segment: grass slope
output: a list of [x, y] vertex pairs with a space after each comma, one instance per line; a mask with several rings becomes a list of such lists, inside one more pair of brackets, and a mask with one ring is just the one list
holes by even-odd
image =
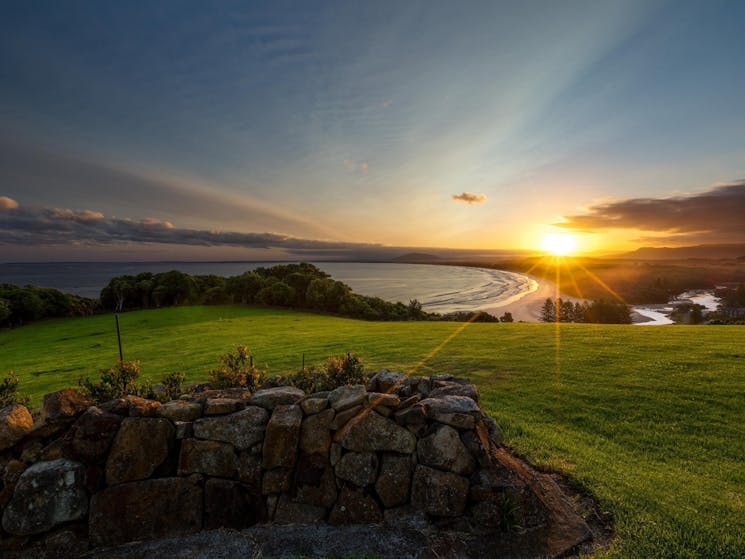
[[[248, 344], [260, 365], [269, 364], [272, 374], [297, 370], [304, 351], [307, 363], [318, 363], [331, 354], [355, 351], [363, 355], [369, 371], [384, 366], [408, 371], [454, 373], [471, 377], [480, 387], [483, 405], [504, 427], [507, 443], [532, 462], [567, 472], [576, 483], [592, 492], [615, 518], [619, 539], [603, 557], [743, 558], [745, 536], [745, 327], [648, 327], [592, 325], [502, 324], [416, 323], [375, 323], [277, 310], [240, 307], [190, 307], [128, 313], [121, 316], [125, 358], [142, 360], [144, 374], [157, 378], [171, 370], [184, 370], [191, 380], [202, 380], [219, 355], [239, 344]], [[0, 373], [13, 367], [21, 378], [22, 389], [39, 401], [42, 394], [74, 383], [79, 376], [113, 364], [118, 354], [112, 315], [45, 322], [0, 334]]]

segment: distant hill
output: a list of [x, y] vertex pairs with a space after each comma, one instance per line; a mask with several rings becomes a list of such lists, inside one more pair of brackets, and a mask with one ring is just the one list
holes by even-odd
[[674, 260], [697, 259], [744, 259], [745, 249], [745, 244], [721, 244], [703, 245], [679, 247], [643, 247], [631, 252], [626, 253], [618, 256], [624, 258], [650, 260]]
[[391, 261], [396, 262], [416, 263], [417, 262], [429, 262], [441, 260], [441, 258], [433, 254], [412, 252], [391, 259]]

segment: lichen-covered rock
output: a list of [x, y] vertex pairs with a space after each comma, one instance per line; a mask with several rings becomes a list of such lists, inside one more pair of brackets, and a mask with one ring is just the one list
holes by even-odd
[[329, 405], [337, 411], [342, 411], [360, 405], [365, 401], [367, 393], [364, 385], [345, 385], [332, 390], [329, 394], [328, 399]]
[[123, 420], [122, 416], [106, 412], [96, 406], [88, 408], [86, 412], [82, 414], [72, 426], [65, 437], [66, 446], [71, 456], [89, 463], [97, 463], [103, 461]]
[[255, 406], [249, 406], [244, 409], [229, 415], [198, 419], [193, 423], [194, 434], [197, 438], [214, 440], [231, 443], [237, 450], [245, 450], [260, 442], [264, 439], [265, 430], [269, 415], [265, 409]]
[[86, 398], [84, 394], [79, 391], [72, 388], [65, 388], [65, 389], [45, 395], [41, 409], [40, 419], [42, 423], [63, 422], [71, 420], [88, 409], [92, 402]]
[[366, 493], [361, 489], [353, 489], [346, 486], [342, 488], [341, 493], [336, 503], [329, 516], [329, 523], [333, 525], [378, 523], [382, 521], [382, 514], [378, 505], [373, 497]]
[[215, 415], [222, 415], [232, 413], [241, 409], [245, 408], [245, 403], [239, 399], [229, 398], [208, 398], [204, 404], [204, 415], [208, 416]]
[[198, 532], [202, 528], [203, 506], [203, 490], [195, 480], [190, 478], [161, 478], [116, 485], [94, 494], [90, 502], [89, 527], [90, 542], [95, 546], [112, 546], [132, 541], [145, 540], [183, 535]]
[[457, 431], [448, 425], [440, 425], [435, 427], [433, 432], [419, 440], [417, 446], [417, 454], [419, 463], [436, 468], [449, 471], [461, 475], [470, 475], [475, 467], [475, 461], [471, 454], [461, 440]]
[[338, 430], [342, 428], [354, 417], [362, 410], [362, 406], [360, 405], [351, 408], [343, 411], [337, 412], [334, 418], [331, 423], [331, 430]]
[[192, 439], [183, 439], [181, 446], [178, 467], [178, 475], [186, 475], [198, 473], [219, 477], [229, 478], [235, 476], [237, 465], [237, 458], [233, 446], [224, 442]]
[[327, 409], [307, 417], [302, 421], [300, 435], [299, 446], [301, 450], [309, 454], [319, 453], [324, 454], [328, 452], [331, 444], [331, 435], [330, 426], [335, 414], [334, 409]]
[[262, 479], [261, 456], [254, 454], [249, 451], [242, 451], [239, 455], [237, 465], [237, 478], [242, 482], [254, 488], [260, 493], [261, 491]]
[[478, 402], [479, 398], [478, 390], [474, 384], [468, 383], [463, 383], [451, 381], [440, 381], [436, 383], [437, 387], [430, 391], [428, 395], [429, 398], [436, 398], [448, 395], [466, 397]]
[[366, 394], [366, 404], [372, 407], [382, 406], [395, 409], [400, 405], [401, 401], [400, 397], [394, 394], [390, 394], [371, 392]]
[[450, 472], [445, 472], [422, 465], [416, 465], [412, 485], [411, 503], [414, 507], [434, 516], [453, 517], [463, 514], [466, 506], [469, 488], [469, 481], [465, 478]]
[[131, 417], [156, 417], [158, 408], [162, 405], [160, 402], [132, 395], [128, 395], [123, 398], [112, 400], [104, 403], [99, 406], [105, 411]]
[[156, 469], [165, 461], [175, 438], [175, 429], [169, 421], [163, 418], [125, 418], [122, 423], [114, 439], [106, 464], [106, 480], [109, 485], [145, 479], [151, 476]]
[[343, 455], [335, 467], [336, 476], [341, 479], [352, 482], [356, 486], [363, 487], [374, 483], [377, 477], [378, 465], [378, 460], [377, 455], [373, 452], [361, 453], [349, 452]]
[[300, 404], [304, 413], [307, 415], [311, 415], [316, 414], [326, 409], [328, 405], [328, 397], [310, 397], [301, 401]]
[[263, 467], [267, 469], [281, 468], [292, 468], [296, 461], [301, 425], [303, 417], [300, 405], [276, 405], [266, 428], [263, 450]]
[[471, 415], [475, 417], [480, 417], [482, 412], [475, 401], [465, 396], [447, 395], [436, 398], [427, 398], [414, 405], [422, 408], [425, 414], [428, 418], [439, 422], [442, 415], [461, 414]]
[[373, 411], [369, 411], [357, 417], [336, 434], [336, 440], [346, 449], [357, 452], [363, 452], [386, 451], [404, 453], [412, 453], [416, 447], [416, 439], [413, 434], [389, 419], [385, 418]]
[[204, 529], [211, 529], [223, 528], [241, 529], [251, 526], [265, 519], [265, 512], [262, 497], [252, 487], [230, 480], [210, 478], [206, 481], [204, 491], [205, 508], [204, 513]]
[[371, 392], [390, 393], [405, 380], [408, 378], [403, 372], [391, 371], [387, 369], [382, 369], [368, 381], [367, 390]]
[[302, 389], [288, 386], [262, 389], [255, 392], [249, 400], [249, 404], [267, 409], [272, 410], [279, 405], [288, 405], [295, 404], [306, 396]]
[[211, 389], [193, 392], [188, 393], [180, 396], [180, 400], [203, 404], [210, 398], [225, 398], [236, 399], [241, 401], [247, 403], [252, 394], [250, 390], [244, 388], [234, 387], [236, 388], [216, 389]]
[[412, 465], [412, 460], [410, 455], [403, 455], [384, 453], [382, 458], [379, 476], [375, 484], [375, 490], [381, 501], [386, 508], [397, 507], [404, 504], [408, 501], [411, 483]]
[[165, 403], [156, 410], [157, 416], [165, 418], [175, 422], [190, 422], [202, 417], [202, 408], [201, 404], [184, 400], [175, 400]]
[[4, 450], [11, 447], [26, 435], [33, 428], [33, 420], [31, 415], [25, 406], [18, 404], [12, 404], [1, 409], [0, 412], [0, 451]]
[[88, 510], [88, 497], [85, 487], [85, 467], [80, 463], [65, 459], [37, 463], [26, 469], [20, 477], [14, 491], [13, 496], [4, 511], [2, 519], [3, 528], [9, 533], [22, 536], [43, 533], [62, 523], [73, 521], [84, 517]]

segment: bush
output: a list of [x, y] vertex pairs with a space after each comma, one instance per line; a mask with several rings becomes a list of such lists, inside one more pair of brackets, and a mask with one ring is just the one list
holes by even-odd
[[235, 353], [228, 353], [220, 357], [221, 366], [208, 372], [211, 386], [216, 389], [233, 388], [244, 388], [253, 391], [259, 388], [266, 378], [266, 374], [253, 365], [253, 360], [246, 346], [238, 346]]
[[364, 373], [364, 367], [361, 358], [355, 354], [350, 353], [343, 357], [329, 357], [324, 365], [324, 369], [333, 388], [345, 385], [364, 384], [368, 381], [368, 377]]
[[184, 372], [173, 372], [169, 373], [163, 378], [161, 382], [163, 389], [163, 394], [167, 401], [178, 399], [183, 392], [183, 385], [186, 379]]
[[122, 361], [118, 360], [114, 368], [100, 369], [100, 381], [94, 382], [88, 378], [80, 379], [79, 384], [92, 400], [99, 403], [130, 395], [143, 396], [148, 397], [152, 395], [152, 384], [148, 379], [141, 385], [136, 384], [140, 374], [140, 361]]
[[13, 370], [10, 370], [6, 376], [0, 382], [0, 409], [1, 409], [12, 404], [28, 405], [29, 400], [28, 396], [22, 395], [17, 389], [19, 381]]
[[314, 367], [302, 369], [293, 375], [289, 375], [286, 379], [287, 385], [296, 387], [302, 390], [307, 394], [334, 389], [330, 385], [329, 378], [325, 370], [318, 370]]

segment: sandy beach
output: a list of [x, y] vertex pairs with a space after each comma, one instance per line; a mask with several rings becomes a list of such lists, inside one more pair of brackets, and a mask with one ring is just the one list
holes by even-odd
[[[539, 322], [541, 318], [541, 309], [544, 303], [547, 298], [555, 298], [557, 294], [556, 284], [547, 280], [530, 275], [529, 277], [536, 282], [538, 286], [536, 290], [526, 294], [515, 301], [502, 305], [486, 308], [485, 311], [496, 316], [502, 316], [506, 311], [511, 313], [515, 321], [534, 322]], [[559, 295], [564, 299], [577, 300], [563, 295]]]

